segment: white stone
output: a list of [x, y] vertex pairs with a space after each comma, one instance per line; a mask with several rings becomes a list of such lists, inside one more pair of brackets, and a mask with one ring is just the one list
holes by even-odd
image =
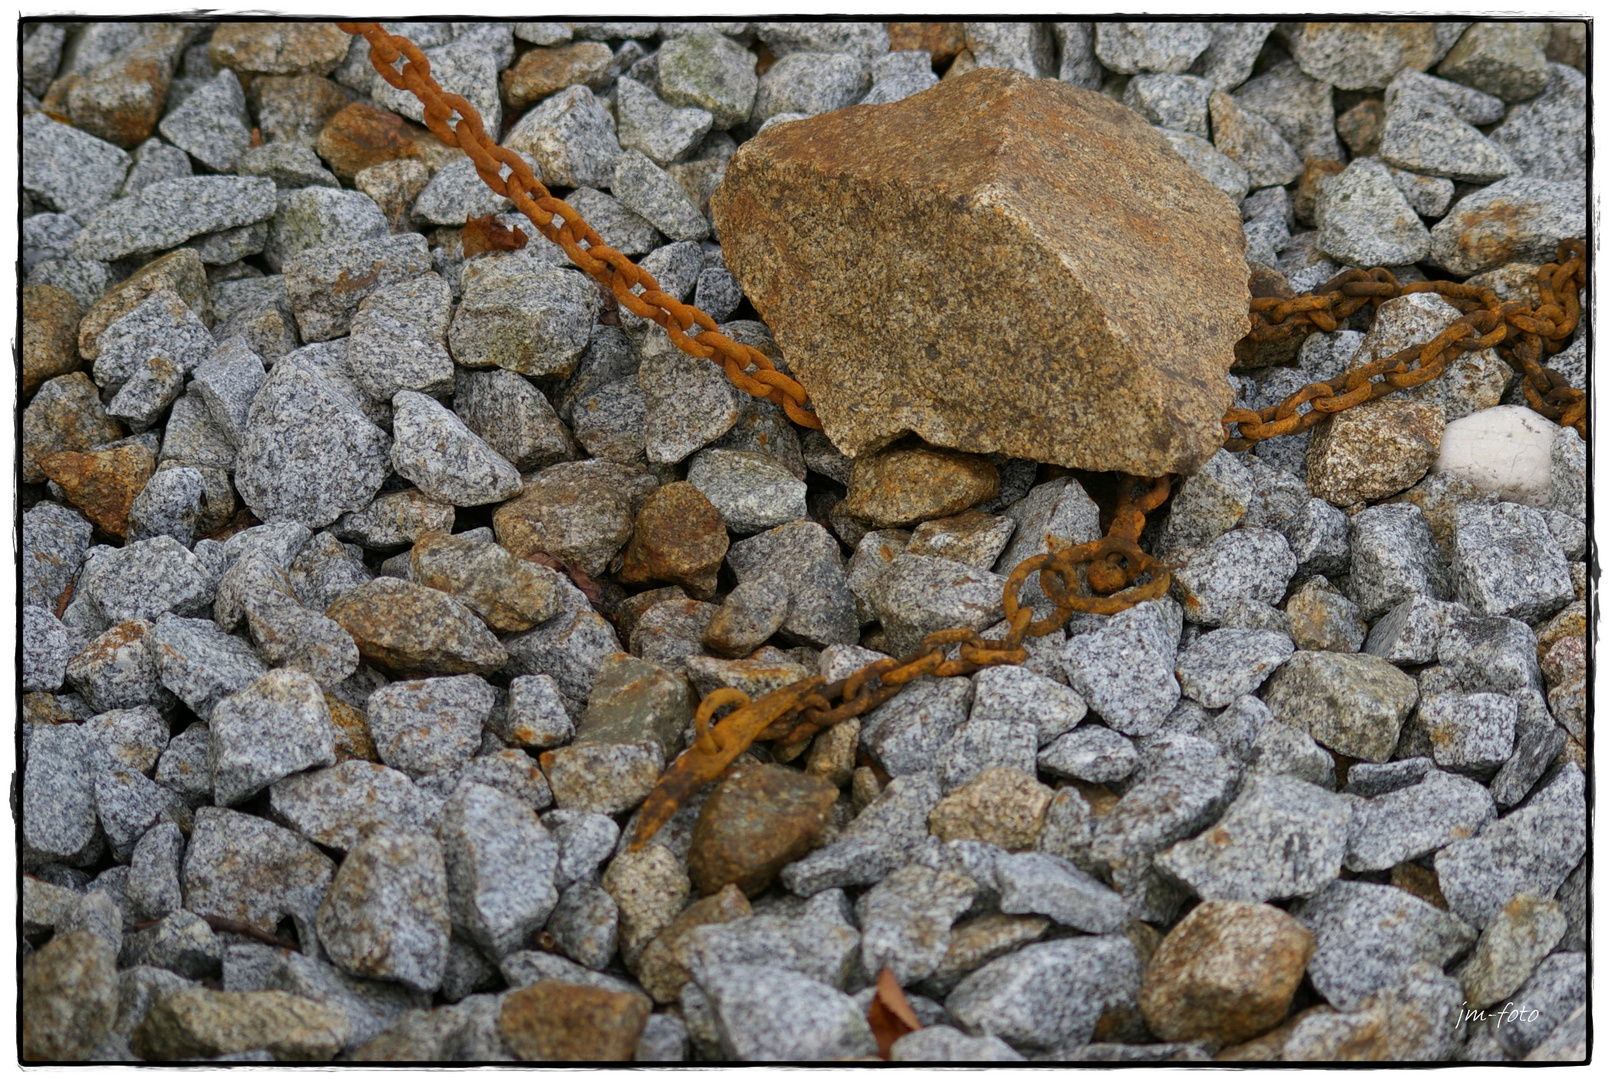
[[1446, 425], [1435, 471], [1449, 473], [1503, 500], [1540, 508], [1547, 507], [1552, 493], [1551, 448], [1558, 426], [1527, 407], [1504, 405], [1478, 411]]

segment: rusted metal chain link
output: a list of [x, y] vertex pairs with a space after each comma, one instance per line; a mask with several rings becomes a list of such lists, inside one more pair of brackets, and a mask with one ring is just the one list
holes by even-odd
[[[1578, 291], [1585, 283], [1585, 246], [1582, 240], [1565, 240], [1558, 244], [1555, 261], [1538, 268], [1537, 285], [1542, 304], [1534, 309], [1521, 301], [1501, 301], [1494, 290], [1445, 281], [1428, 281], [1399, 285], [1386, 268], [1345, 271], [1312, 293], [1291, 299], [1259, 298], [1252, 301], [1253, 328], [1247, 338], [1261, 345], [1313, 330], [1333, 331], [1341, 321], [1366, 305], [1420, 292], [1434, 292], [1464, 313], [1429, 343], [1411, 346], [1327, 381], [1306, 385], [1277, 405], [1260, 410], [1232, 409], [1225, 416], [1225, 447], [1240, 452], [1264, 439], [1306, 431], [1327, 416], [1441, 376], [1448, 362], [1464, 352], [1494, 347], [1522, 378], [1522, 391], [1532, 410], [1585, 436], [1586, 394], [1572, 387], [1560, 373], [1539, 363], [1543, 354], [1561, 350], [1581, 318]], [[1312, 409], [1302, 414], [1296, 410], [1309, 402]]]
[[[737, 689], [719, 688], [703, 698], [694, 714], [694, 742], [674, 761], [645, 801], [633, 827], [630, 849], [639, 850], [680, 807], [757, 741], [772, 741], [774, 757], [790, 761], [818, 733], [879, 706], [920, 676], [962, 676], [988, 667], [1026, 662], [1025, 638], [1052, 634], [1076, 612], [1114, 614], [1168, 593], [1171, 575], [1137, 545], [1147, 517], [1171, 494], [1171, 478], [1123, 477], [1123, 493], [1105, 538], [1026, 559], [1012, 570], [1004, 589], [1005, 636], [995, 641], [964, 627], [933, 632], [907, 656], [878, 660], [829, 685], [819, 675], [792, 683], [755, 700]], [[1585, 435], [1586, 397], [1540, 359], [1561, 350], [1580, 320], [1577, 290], [1585, 284], [1585, 244], [1573, 239], [1559, 243], [1556, 260], [1537, 271], [1540, 306], [1500, 301], [1494, 291], [1446, 281], [1399, 284], [1386, 268], [1347, 270], [1311, 293], [1291, 298], [1255, 298], [1251, 303], [1250, 344], [1268, 344], [1316, 330], [1330, 332], [1363, 307], [1417, 292], [1436, 292], [1464, 314], [1433, 340], [1372, 361], [1340, 377], [1303, 387], [1277, 405], [1257, 411], [1231, 408], [1224, 418], [1225, 448], [1243, 452], [1264, 439], [1306, 431], [1329, 415], [1437, 378], [1450, 360], [1467, 351], [1494, 347], [1522, 377], [1524, 397], [1534, 410]], [[391, 86], [407, 90], [422, 102], [426, 126], [446, 144], [465, 150], [488, 188], [510, 199], [543, 236], [561, 247], [575, 265], [607, 286], [625, 308], [661, 326], [682, 352], [720, 364], [736, 387], [779, 404], [794, 423], [820, 429], [804, 387], [775, 369], [765, 355], [720, 334], [709, 315], [660, 291], [654, 278], [604, 241], [569, 205], [553, 197], [518, 154], [498, 145], [486, 134], [477, 111], [459, 95], [447, 93], [431, 78], [428, 61], [413, 43], [370, 22], [337, 24], [369, 41], [372, 66]], [[1052, 610], [1041, 618], [1018, 597], [1034, 574]]]
[[[576, 266], [611, 289], [622, 306], [664, 328], [674, 344], [686, 354], [717, 363], [736, 386], [753, 396], [774, 401], [793, 422], [812, 429], [822, 426], [812, 411], [805, 409], [809, 396], [800, 384], [777, 370], [764, 353], [721, 334], [710, 315], [661, 291], [656, 280], [622, 253], [605, 244], [599, 234], [579, 216], [574, 208], [553, 196], [518, 153], [500, 146], [486, 133], [479, 113], [462, 96], [445, 92], [431, 76], [428, 58], [407, 38], [390, 34], [374, 22], [338, 22], [342, 31], [363, 36], [369, 43], [371, 64], [390, 86], [410, 92], [422, 103], [425, 125], [443, 143], [463, 149], [473, 162], [482, 181], [495, 192], [509, 198], [543, 236], [560, 246]], [[448, 123], [455, 112], [459, 118], [455, 124]]]

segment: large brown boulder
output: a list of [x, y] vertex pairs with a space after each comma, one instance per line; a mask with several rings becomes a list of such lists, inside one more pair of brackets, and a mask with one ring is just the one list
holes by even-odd
[[1100, 94], [1002, 69], [979, 69], [897, 103], [855, 107], [773, 127], [740, 148], [711, 204], [727, 261], [808, 391], [830, 439], [851, 457], [912, 430], [933, 445], [1009, 455], [1093, 470], [1194, 473], [1221, 445], [1234, 343], [1247, 331], [1247, 266], [1238, 208], [1178, 157], [1164, 137], [1135, 113]]

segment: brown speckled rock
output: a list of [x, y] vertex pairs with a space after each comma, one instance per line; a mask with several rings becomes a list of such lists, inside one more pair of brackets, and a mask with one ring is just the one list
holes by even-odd
[[657, 1002], [664, 1004], [676, 1001], [682, 987], [690, 978], [685, 951], [680, 947], [689, 931], [698, 926], [729, 922], [749, 916], [752, 912], [746, 896], [735, 884], [729, 884], [714, 894], [693, 902], [654, 938], [643, 952], [639, 961], [637, 975], [643, 987]]
[[739, 148], [711, 204], [727, 261], [808, 391], [833, 443], [853, 457], [909, 430], [935, 445], [1101, 470], [1193, 473], [1220, 447], [1234, 342], [1244, 334], [1248, 299], [1244, 236], [1233, 204], [1179, 158], [1165, 138], [1132, 111], [1099, 94], [997, 68], [980, 68], [918, 95], [878, 108], [846, 109], [775, 127]]
[[141, 26], [128, 46], [86, 72], [62, 76], [49, 88], [44, 103], [46, 108], [66, 116], [74, 126], [124, 148], [133, 148], [150, 136], [163, 112], [176, 64], [195, 27], [180, 23], [148, 23]]
[[64, 290], [50, 285], [34, 285], [23, 288], [22, 395], [28, 398], [46, 380], [77, 370], [81, 365], [76, 343], [77, 329], [81, 313], [75, 299]]
[[247, 992], [221, 992], [197, 986], [160, 997], [134, 1029], [130, 1039], [135, 1053], [149, 1062], [215, 1056], [265, 1048], [277, 1061], [328, 1061], [340, 1050], [350, 1034], [351, 1021], [340, 1007], [278, 990]]
[[137, 442], [110, 450], [82, 453], [68, 451], [50, 455], [40, 462], [41, 471], [62, 487], [69, 501], [93, 523], [109, 534], [122, 537], [127, 529], [130, 506], [154, 471], [154, 459], [149, 449]]
[[411, 548], [410, 567], [414, 582], [449, 594], [478, 614], [495, 633], [508, 633], [526, 630], [558, 614], [561, 608], [558, 575], [551, 569], [515, 557], [499, 545], [466, 540], [443, 533], [427, 533]]
[[706, 599], [714, 594], [718, 572], [730, 542], [722, 515], [702, 492], [690, 482], [678, 481], [653, 490], [645, 499], [635, 521], [632, 537], [626, 548], [621, 580], [628, 583], [668, 582], [686, 587], [695, 598]]
[[24, 961], [22, 988], [22, 1054], [29, 1061], [82, 1061], [109, 1034], [118, 1009], [119, 987], [115, 950], [102, 938], [85, 930], [57, 936]]
[[818, 841], [831, 816], [831, 809], [839, 790], [825, 779], [778, 765], [756, 764], [736, 766], [707, 799], [694, 827], [687, 863], [694, 886], [706, 896], [734, 883], [751, 897], [764, 890], [783, 867], [807, 853]]
[[1165, 1041], [1207, 1040], [1221, 1045], [1239, 1043], [1271, 1029], [1283, 1020], [1315, 945], [1313, 935], [1293, 917], [1272, 905], [1226, 901], [1202, 902], [1168, 933], [1147, 967], [1140, 995], [1140, 1010], [1151, 1031]]
[[330, 709], [331, 718], [335, 733], [335, 752], [337, 763], [353, 759], [376, 763], [380, 762], [379, 754], [373, 743], [364, 712], [329, 694], [325, 694], [325, 700]]
[[632, 534], [634, 518], [646, 495], [657, 486], [653, 477], [641, 470], [597, 459], [556, 464], [532, 476], [518, 497], [498, 507], [492, 520], [498, 542], [520, 559], [539, 552], [561, 559], [575, 560], [587, 574], [600, 575]]
[[345, 594], [328, 608], [325, 614], [351, 634], [364, 661], [398, 678], [471, 673], [488, 674], [502, 668], [509, 658], [503, 648], [470, 609], [443, 592], [395, 578], [381, 576]]
[[1009, 765], [983, 769], [975, 778], [946, 795], [929, 814], [930, 831], [942, 840], [973, 840], [994, 844], [1009, 851], [1031, 850], [1043, 828], [1054, 791], [1028, 774]]
[[121, 424], [106, 414], [97, 387], [86, 373], [77, 371], [46, 381], [24, 411], [22, 426], [22, 478], [25, 483], [42, 483], [46, 477], [40, 463], [47, 457], [61, 451], [79, 451], [120, 438], [123, 433]]
[[520, 1060], [553, 1062], [631, 1061], [653, 1005], [647, 997], [639, 994], [552, 980], [544, 980], [506, 995], [496, 1026], [505, 1044]]
[[909, 525], [949, 516], [994, 497], [1000, 488], [997, 468], [980, 456], [925, 447], [898, 447], [863, 456], [855, 461], [842, 511], [876, 528]]
[[305, 73], [328, 74], [345, 58], [353, 39], [332, 22], [226, 22], [218, 25], [210, 41], [209, 54], [214, 67], [232, 69], [239, 74], [297, 75]]
[[1307, 482], [1313, 494], [1339, 507], [1382, 499], [1405, 490], [1421, 479], [1437, 459], [1446, 417], [1439, 403], [1415, 402], [1392, 396], [1338, 413], [1314, 428], [1307, 459]]
[[345, 183], [352, 183], [357, 172], [378, 163], [404, 158], [418, 158], [422, 156], [415, 127], [396, 114], [359, 102], [354, 102], [336, 113], [319, 133], [316, 142], [316, 151], [334, 173]]
[[500, 74], [500, 89], [503, 100], [511, 110], [522, 111], [544, 98], [569, 86], [584, 83], [601, 90], [607, 87], [609, 67], [614, 56], [605, 42], [583, 41], [550, 48], [536, 48], [525, 54], [511, 67]]

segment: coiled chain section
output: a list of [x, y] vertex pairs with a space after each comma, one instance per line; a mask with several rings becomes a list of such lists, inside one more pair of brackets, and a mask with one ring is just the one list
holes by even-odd
[[[964, 627], [933, 632], [905, 657], [878, 660], [829, 685], [821, 676], [801, 680], [753, 700], [737, 689], [720, 688], [702, 698], [694, 717], [695, 739], [661, 777], [634, 821], [630, 848], [640, 849], [674, 813], [756, 741], [771, 741], [778, 760], [796, 758], [815, 734], [876, 708], [920, 676], [962, 676], [986, 667], [1026, 662], [1025, 638], [1052, 634], [1076, 612], [1115, 614], [1168, 593], [1171, 575], [1137, 544], [1147, 518], [1171, 493], [1171, 478], [1124, 477], [1125, 488], [1105, 538], [1030, 558], [1013, 568], [1004, 590], [1005, 634], [996, 640]], [[1305, 386], [1277, 405], [1260, 410], [1230, 409], [1224, 417], [1225, 448], [1238, 453], [1265, 439], [1306, 431], [1329, 415], [1438, 378], [1451, 360], [1468, 351], [1495, 347], [1522, 378], [1525, 400], [1541, 415], [1586, 434], [1586, 395], [1541, 360], [1563, 348], [1581, 318], [1578, 292], [1586, 278], [1585, 242], [1567, 239], [1536, 277], [1541, 306], [1501, 301], [1493, 290], [1444, 281], [1401, 284], [1384, 268], [1348, 270], [1301, 297], [1252, 299], [1249, 343], [1263, 345], [1316, 331], [1330, 332], [1365, 306], [1418, 292], [1436, 292], [1463, 314], [1432, 341], [1382, 357], [1334, 379]], [[722, 335], [708, 314], [662, 292], [654, 278], [604, 241], [569, 205], [554, 197], [520, 156], [489, 138], [477, 111], [461, 96], [442, 91], [417, 45], [370, 22], [341, 22], [340, 29], [367, 39], [374, 68], [387, 83], [420, 99], [427, 128], [446, 145], [463, 148], [489, 189], [506, 197], [579, 268], [611, 289], [622, 307], [662, 327], [683, 353], [718, 364], [739, 389], [778, 404], [795, 424], [820, 429], [803, 386], [777, 370], [764, 353]], [[1034, 574], [1050, 608], [1042, 616], [1018, 598]]]

